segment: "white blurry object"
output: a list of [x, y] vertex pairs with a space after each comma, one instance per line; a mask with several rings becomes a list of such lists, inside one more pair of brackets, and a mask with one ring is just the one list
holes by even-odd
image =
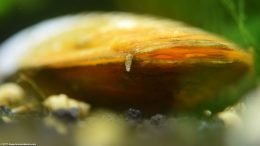
[[0, 47], [0, 80], [9, 75], [15, 72], [18, 66], [20, 60], [25, 53], [30, 49], [45, 41], [51, 37], [55, 36], [63, 32], [67, 29], [74, 25], [77, 21], [79, 19], [80, 15], [77, 16], [79, 17], [71, 16], [66, 16], [58, 18], [48, 20], [35, 25], [24, 30], [18, 33], [3, 43]]
[[18, 85], [14, 83], [5, 83], [0, 86], [0, 105], [3, 106], [11, 106], [15, 104], [19, 103], [25, 98], [25, 94], [23, 88]]
[[77, 109], [78, 113], [78, 117], [84, 117], [88, 114], [90, 109], [90, 105], [84, 102], [81, 102], [74, 99], [69, 98], [68, 96], [64, 94], [59, 94], [61, 95], [53, 95], [45, 99], [45, 102], [44, 100], [43, 105], [50, 111], [54, 111], [54, 112], [58, 110], [64, 110]]
[[246, 100], [244, 101], [246, 106], [245, 110], [243, 110], [240, 116], [241, 116], [242, 125], [238, 127], [229, 129], [229, 133], [228, 142], [230, 146], [259, 146], [260, 144], [260, 86], [254, 90], [246, 96]]
[[227, 128], [234, 128], [239, 127], [243, 124], [242, 123], [241, 119], [239, 115], [235, 109], [231, 108], [232, 109], [228, 109], [227, 111], [220, 112], [218, 115], [219, 118], [223, 120], [224, 123]]

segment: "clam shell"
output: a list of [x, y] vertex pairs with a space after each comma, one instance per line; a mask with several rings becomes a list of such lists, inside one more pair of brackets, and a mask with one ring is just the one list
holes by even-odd
[[[170, 108], [176, 111], [191, 111], [199, 109], [213, 109], [218, 107], [213, 103], [219, 100], [217, 95], [228, 87], [233, 86], [241, 79], [250, 72], [253, 63], [251, 54], [240, 49], [235, 45], [217, 36], [177, 21], [141, 15], [125, 13], [92, 13], [88, 14], [80, 14], [58, 18], [44, 22], [23, 31], [2, 45], [2, 52], [0, 68], [4, 77], [5, 76], [17, 71], [23, 72], [32, 78], [43, 90], [46, 94], [61, 93], [71, 94], [79, 98], [95, 105], [106, 105], [121, 108], [125, 108], [134, 107], [149, 110], [157, 111]], [[220, 99], [224, 101], [222, 105], [223, 108], [230, 104], [229, 99]], [[14, 56], [12, 55], [17, 49], [18, 55]]]

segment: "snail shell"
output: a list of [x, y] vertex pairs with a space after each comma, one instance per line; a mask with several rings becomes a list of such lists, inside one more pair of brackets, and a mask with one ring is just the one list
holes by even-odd
[[[217, 95], [223, 91], [226, 87], [234, 85], [249, 72], [252, 67], [252, 56], [248, 52], [244, 52], [235, 45], [219, 37], [177, 21], [140, 15], [125, 13], [89, 13], [62, 17], [43, 22], [25, 30], [8, 40], [1, 46], [0, 67], [0, 71], [3, 77], [18, 71], [25, 73], [31, 72], [27, 75], [32, 77], [39, 86], [47, 93], [60, 93], [75, 94], [81, 99], [93, 104], [102, 105], [111, 105], [115, 107], [135, 107], [143, 109], [156, 110], [168, 108], [178, 111], [191, 111], [203, 108], [208, 109], [220, 108], [214, 102], [218, 100]], [[222, 107], [228, 106], [223, 102]], [[222, 99], [227, 102], [230, 99]]]

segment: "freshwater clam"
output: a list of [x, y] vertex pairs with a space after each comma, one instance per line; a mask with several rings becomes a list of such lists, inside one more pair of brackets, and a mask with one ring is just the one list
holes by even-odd
[[76, 94], [79, 99], [98, 106], [110, 106], [118, 108], [126, 108], [133, 107], [143, 109], [149, 111], [157, 111], [170, 108], [176, 111], [194, 111], [206, 109], [212, 110], [224, 108], [238, 99], [222, 99], [224, 104], [214, 104], [215, 101], [220, 100], [217, 95], [225, 89], [236, 84], [250, 72], [253, 63], [251, 54], [240, 49], [235, 45], [217, 36], [177, 21], [149, 16], [125, 13], [113, 12], [115, 13], [96, 13], [72, 15], [53, 19], [38, 24], [19, 33], [2, 44], [1, 48], [0, 65], [0, 75], [4, 78], [18, 72], [32, 78], [45, 94], [55, 94], [64, 93], [69, 95]]

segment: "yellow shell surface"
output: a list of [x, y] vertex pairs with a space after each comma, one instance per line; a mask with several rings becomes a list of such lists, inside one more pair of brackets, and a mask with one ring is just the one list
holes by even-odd
[[[36, 82], [44, 88], [51, 87], [52, 92], [68, 92], [68, 94], [77, 94], [80, 99], [99, 105], [109, 105], [121, 107], [134, 107], [157, 111], [166, 108], [171, 108], [177, 111], [190, 111], [202, 106], [209, 109], [214, 108], [214, 103], [218, 94], [228, 86], [232, 86], [249, 72], [252, 65], [252, 55], [243, 51], [233, 44], [221, 38], [201, 30], [176, 21], [148, 16], [125, 13], [95, 13], [91, 14], [82, 14], [73, 16], [69, 16], [73, 22], [69, 27], [61, 28], [57, 25], [55, 29], [63, 29], [58, 33], [50, 36], [40, 42], [30, 46], [19, 62], [19, 68], [23, 71], [39, 70], [31, 76]], [[223, 107], [226, 106], [224, 101]]]

